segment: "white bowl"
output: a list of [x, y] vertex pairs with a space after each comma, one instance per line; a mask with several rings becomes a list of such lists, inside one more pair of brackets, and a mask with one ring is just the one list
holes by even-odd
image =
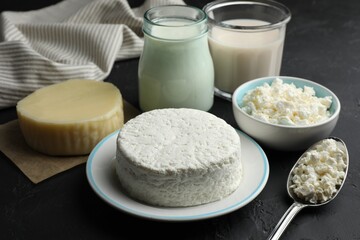
[[[336, 95], [326, 87], [312, 81], [294, 77], [280, 76], [281, 77], [274, 76], [270, 77], [267, 77], [255, 79], [245, 83], [238, 87], [233, 94], [232, 99], [233, 111], [235, 119], [240, 129], [252, 137], [261, 144], [267, 147], [278, 150], [287, 151], [294, 151], [306, 149], [314, 143], [329, 136], [337, 124], [341, 107], [340, 102]], [[244, 112], [240, 107], [243, 97], [248, 91], [264, 84], [265, 83], [273, 83], [271, 82], [277, 78], [282, 79], [284, 83], [293, 83], [298, 88], [306, 86], [314, 88], [317, 97], [332, 96], [332, 103], [329, 110], [331, 115], [327, 120], [317, 124], [302, 126], [291, 126], [268, 123], [257, 119]]]

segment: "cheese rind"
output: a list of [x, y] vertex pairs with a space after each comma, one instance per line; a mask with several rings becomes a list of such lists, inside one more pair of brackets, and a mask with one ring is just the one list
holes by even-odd
[[207, 112], [191, 109], [161, 109], [144, 113], [124, 125], [118, 136], [115, 166], [121, 185], [128, 194], [138, 200], [153, 205], [172, 207], [198, 205], [219, 200], [229, 195], [237, 189], [241, 181], [242, 176], [241, 151], [240, 139], [236, 131], [223, 120]]
[[120, 92], [112, 83], [98, 82], [91, 80], [70, 80], [39, 89], [22, 100], [17, 103], [17, 111], [20, 127], [24, 137], [29, 146], [38, 151], [45, 154], [62, 156], [71, 155], [81, 155], [88, 154], [102, 138], [114, 131], [122, 127], [124, 121], [122, 97]]

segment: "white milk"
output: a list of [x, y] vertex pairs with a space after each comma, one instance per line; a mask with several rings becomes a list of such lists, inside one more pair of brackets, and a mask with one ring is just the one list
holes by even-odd
[[185, 20], [174, 20], [172, 21], [161, 21], [161, 25], [173, 26], [175, 27], [153, 27], [151, 31], [151, 35], [144, 33], [144, 49], [140, 59], [138, 75], [139, 79], [139, 95], [140, 107], [144, 111], [160, 108], [179, 107], [193, 108], [208, 111], [213, 103], [214, 79], [214, 72], [213, 65], [208, 45], [207, 35], [206, 31], [199, 34], [199, 29], [195, 28], [181, 28], [182, 25], [186, 26], [190, 23]]
[[[231, 93], [240, 85], [245, 82], [256, 78], [273, 75], [279, 75], [280, 71], [285, 31], [285, 27], [261, 32], [243, 32], [229, 30], [213, 26], [209, 38], [209, 45], [214, 64], [215, 72], [215, 87], [226, 92]], [[252, 26], [266, 25], [270, 23], [258, 20], [241, 19], [237, 19], [223, 22], [231, 25]]]

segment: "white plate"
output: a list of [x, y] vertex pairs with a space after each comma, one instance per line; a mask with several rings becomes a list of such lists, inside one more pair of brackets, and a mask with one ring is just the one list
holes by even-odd
[[116, 141], [118, 133], [117, 131], [104, 138], [92, 151], [87, 162], [86, 171], [88, 180], [95, 193], [106, 202], [116, 208], [137, 216], [152, 219], [168, 221], [184, 221], [204, 219], [222, 215], [238, 209], [244, 206], [254, 199], [262, 190], [265, 186], [269, 175], [269, 166], [267, 158], [264, 152], [256, 142], [244, 133], [238, 131], [241, 141], [242, 150], [243, 178], [238, 190], [226, 198], [215, 202], [197, 206], [189, 207], [181, 207], [171, 208], [150, 206], [136, 201], [122, 192], [116, 174], [114, 166], [114, 159], [116, 152]]

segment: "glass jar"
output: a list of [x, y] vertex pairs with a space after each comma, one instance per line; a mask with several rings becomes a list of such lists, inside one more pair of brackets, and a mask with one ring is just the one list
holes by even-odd
[[172, 5], [170, 6], [161, 6], [150, 9], [144, 14], [144, 22], [143, 26], [144, 38], [144, 46], [142, 54], [140, 58], [138, 71], [139, 89], [139, 99], [140, 107], [143, 111], [147, 111], [160, 108], [192, 108], [207, 111], [213, 106], [214, 80], [214, 73], [213, 64], [208, 45], [207, 34], [207, 16], [203, 11], [195, 7], [178, 5]]
[[207, 4], [203, 9], [208, 16], [209, 28], [209, 42], [210, 50], [214, 64], [215, 74], [215, 95], [230, 99], [236, 88], [247, 81], [258, 78], [268, 76], [276, 76], [280, 75], [282, 57], [286, 28], [286, 24], [290, 21], [291, 15], [290, 10], [282, 4], [271, 0], [254, 0], [250, 1], [228, 0], [218, 0]]

